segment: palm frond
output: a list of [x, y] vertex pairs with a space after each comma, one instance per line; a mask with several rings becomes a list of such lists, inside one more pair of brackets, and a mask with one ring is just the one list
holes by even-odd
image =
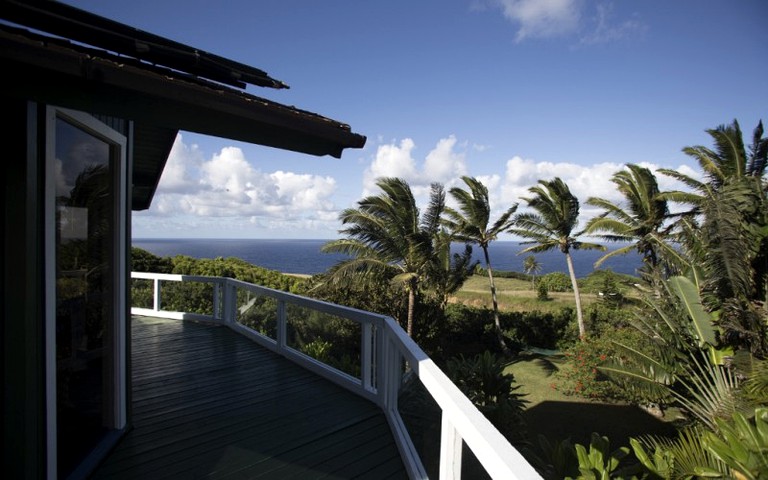
[[753, 142], [749, 149], [750, 153], [747, 168], [747, 174], [754, 177], [762, 177], [768, 165], [768, 138], [763, 138], [763, 125], [761, 120], [753, 132]]
[[605, 261], [615, 256], [624, 255], [634, 250], [636, 246], [632, 245], [627, 245], [625, 246], [614, 250], [604, 255], [597, 260], [593, 265], [595, 269], [599, 268]]
[[[708, 477], [713, 478], [729, 478], [731, 473], [727, 465], [718, 458], [708, 449], [703, 440], [702, 432], [694, 428], [690, 428], [681, 431], [676, 439], [646, 435], [630, 441], [636, 456], [650, 471], [662, 478], [673, 479], [684, 479]], [[652, 452], [650, 456], [646, 450]], [[650, 462], [652, 458], [656, 462]]]
[[757, 400], [757, 403], [768, 407], [768, 360], [763, 360], [758, 362], [753, 366], [752, 371], [743, 386], [745, 393], [751, 398]]
[[445, 191], [442, 184], [438, 183], [433, 183], [431, 186], [430, 198], [428, 206], [422, 217], [421, 225], [421, 229], [431, 235], [435, 235], [440, 225], [443, 212], [445, 208]]
[[698, 190], [699, 191], [703, 189], [705, 184], [702, 182], [682, 173], [672, 169], [661, 168], [656, 171], [679, 181], [694, 190]]
[[673, 394], [681, 405], [712, 431], [717, 431], [716, 418], [728, 418], [744, 406], [739, 403], [737, 392], [739, 385], [738, 379], [728, 368], [708, 362], [706, 358], [700, 359], [694, 354], [686, 376], [679, 380], [686, 394], [673, 390]]

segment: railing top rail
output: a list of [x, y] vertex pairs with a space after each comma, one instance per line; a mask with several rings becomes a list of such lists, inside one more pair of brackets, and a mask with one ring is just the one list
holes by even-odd
[[278, 299], [286, 301], [293, 304], [310, 308], [326, 313], [342, 317], [359, 322], [364, 321], [380, 326], [382, 325], [386, 316], [367, 311], [310, 298], [287, 292], [257, 285], [234, 279], [226, 279], [228, 283], [254, 291], [261, 292]]
[[231, 278], [210, 276], [153, 273], [147, 272], [131, 272], [131, 277], [138, 279], [177, 281], [191, 281], [215, 283], [225, 283], [256, 292], [303, 307], [309, 308], [358, 322], [366, 322], [379, 326], [383, 325], [386, 316], [362, 310], [305, 297], [295, 294], [258, 285]]
[[207, 276], [195, 275], [173, 274], [154, 273], [146, 272], [131, 272], [131, 278], [140, 279], [155, 280], [153, 279], [172, 281], [186, 281], [205, 282], [216, 283], [225, 280], [223, 277]]
[[391, 338], [401, 350], [418, 377], [464, 440], [490, 475], [494, 478], [527, 479], [541, 479], [540, 475], [489, 421], [410, 337], [398, 327], [392, 318], [386, 318], [385, 327]]

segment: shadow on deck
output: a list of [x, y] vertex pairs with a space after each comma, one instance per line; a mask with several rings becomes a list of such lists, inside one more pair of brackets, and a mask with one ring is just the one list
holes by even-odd
[[281, 478], [364, 478], [369, 479], [408, 478], [383, 412], [374, 404], [314, 374], [225, 327], [199, 323], [141, 317], [133, 317], [132, 342], [133, 393], [132, 428], [95, 473], [93, 478], [216, 478], [225, 479]]

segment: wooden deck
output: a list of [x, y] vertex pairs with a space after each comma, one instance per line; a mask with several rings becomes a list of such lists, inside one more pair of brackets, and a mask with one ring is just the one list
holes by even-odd
[[132, 337], [133, 379], [133, 427], [95, 473], [93, 478], [126, 478], [137, 479], [172, 478], [263, 479], [358, 478], [373, 479], [408, 478], [384, 415], [377, 406], [265, 349], [225, 327], [191, 322], [134, 317]]

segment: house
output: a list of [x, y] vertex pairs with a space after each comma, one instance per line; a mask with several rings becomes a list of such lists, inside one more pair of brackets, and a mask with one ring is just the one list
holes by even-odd
[[131, 210], [147, 210], [178, 130], [190, 131], [314, 155], [340, 157], [345, 148], [362, 148], [366, 139], [340, 122], [248, 94], [245, 87], [288, 88], [262, 71], [53, 1], [1, 0], [0, 5], [0, 61], [3, 67], [0, 103], [4, 118], [2, 176], [3, 188], [3, 261], [1, 330], [2, 372], [3, 478], [62, 478], [96, 463], [122, 435], [130, 421], [129, 276]]
[[[340, 157], [346, 148], [362, 148], [367, 140], [340, 122], [245, 93], [247, 85], [286, 89], [286, 85], [257, 69], [49, 0], [0, 0], [0, 62], [2, 74], [0, 108], [4, 115], [2, 178], [3, 185], [0, 349], [3, 479], [85, 478], [104, 465], [136, 433], [132, 373], [146, 357], [132, 356], [132, 314], [181, 319], [169, 329], [193, 331], [192, 338], [216, 336], [231, 344], [227, 347], [205, 340], [200, 343], [230, 359], [233, 345], [248, 351], [257, 344], [300, 366], [302, 374], [317, 374], [311, 382], [333, 381], [374, 410], [380, 430], [359, 427], [364, 433], [389, 442], [396, 474], [425, 479], [428, 475], [397, 407], [405, 380], [422, 387], [439, 409], [439, 420], [432, 423], [440, 440], [426, 439], [437, 454], [439, 478], [460, 478], [465, 445], [492, 478], [536, 479], [541, 477], [391, 318], [313, 300], [225, 278], [130, 273], [131, 211], [148, 209], [178, 130], [184, 130], [319, 156]], [[286, 340], [288, 305], [350, 319], [359, 329], [359, 377], [340, 372], [295, 350]], [[217, 334], [185, 322], [190, 313], [162, 311], [160, 285], [164, 281], [211, 282], [213, 313], [205, 318]], [[273, 339], [239, 322], [237, 300], [240, 293], [265, 296], [275, 307]], [[154, 283], [153, 308], [130, 308], [130, 277]], [[302, 375], [287, 374], [276, 379], [274, 390], [283, 394], [286, 382]], [[222, 333], [231, 330], [253, 340], [245, 346]], [[235, 447], [227, 453], [250, 462], [252, 452]], [[228, 454], [217, 460], [216, 468], [234, 468]], [[355, 448], [355, 441], [344, 437], [333, 445]], [[322, 411], [326, 425], [339, 429], [333, 417]], [[237, 429], [242, 419], [234, 413], [226, 420]], [[315, 422], [294, 413], [302, 428]], [[252, 430], [259, 430], [261, 420], [250, 418]], [[218, 388], [221, 397], [229, 399], [227, 388]], [[178, 428], [196, 428], [183, 419]], [[227, 441], [222, 434], [205, 442]], [[343, 462], [354, 456], [334, 453]], [[235, 365], [236, 375], [249, 377]], [[354, 461], [375, 455], [359, 454]]]

